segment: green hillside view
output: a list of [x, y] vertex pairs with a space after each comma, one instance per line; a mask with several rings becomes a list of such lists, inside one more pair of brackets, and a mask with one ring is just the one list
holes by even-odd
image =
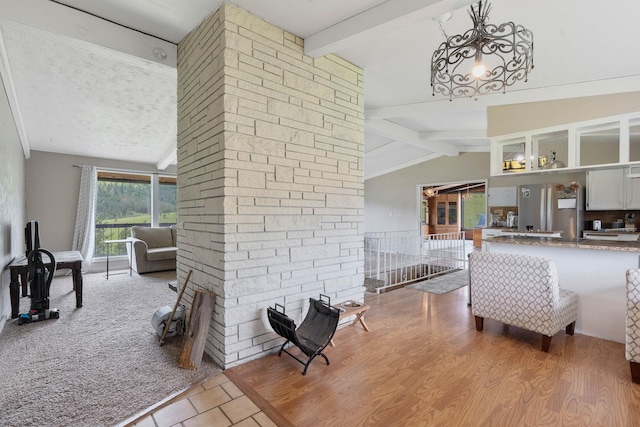
[[[114, 244], [107, 247], [103, 240], [116, 240], [130, 238], [130, 227], [137, 224], [146, 225], [151, 225], [151, 186], [149, 182], [127, 182], [103, 180], [99, 180], [97, 188], [96, 215], [95, 256], [106, 256], [108, 250], [110, 255], [123, 255], [127, 254], [125, 244]], [[175, 185], [160, 184], [158, 193], [160, 215], [159, 219], [160, 225], [176, 223], [177, 213], [176, 203], [177, 197], [177, 189]]]
[[483, 193], [473, 193], [470, 200], [463, 201], [463, 210], [464, 208], [463, 217], [463, 228], [468, 229], [472, 229], [478, 226], [481, 221], [485, 213], [486, 195]]

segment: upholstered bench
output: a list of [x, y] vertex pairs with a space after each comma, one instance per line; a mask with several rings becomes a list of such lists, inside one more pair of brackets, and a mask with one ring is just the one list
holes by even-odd
[[572, 291], [559, 288], [558, 279], [555, 264], [550, 260], [541, 257], [487, 252], [471, 252], [470, 257], [470, 289], [473, 313], [475, 317], [477, 331], [482, 331], [484, 317], [542, 334], [542, 351], [549, 352], [551, 338], [564, 327], [568, 335], [573, 335], [578, 312], [578, 295]]
[[632, 379], [633, 382], [640, 384], [640, 269], [631, 269], [626, 272], [627, 307], [626, 328], [626, 342], [625, 351], [626, 359], [629, 360]]

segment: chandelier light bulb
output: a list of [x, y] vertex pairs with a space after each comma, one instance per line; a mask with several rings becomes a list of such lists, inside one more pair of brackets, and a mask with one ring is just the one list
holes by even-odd
[[479, 50], [475, 56], [475, 62], [474, 66], [472, 70], [472, 75], [477, 78], [481, 77], [485, 74], [486, 70], [486, 66], [483, 64], [482, 59], [482, 54]]
[[473, 68], [472, 73], [474, 77], [478, 78], [482, 77], [485, 73], [486, 71], [486, 66], [480, 62], [477, 62]]

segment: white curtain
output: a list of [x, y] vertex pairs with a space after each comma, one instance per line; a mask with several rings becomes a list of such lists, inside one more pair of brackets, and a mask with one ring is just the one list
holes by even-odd
[[94, 251], [95, 231], [95, 216], [97, 180], [96, 167], [92, 166], [83, 165], [82, 168], [78, 205], [72, 246], [72, 250], [77, 250], [83, 255], [85, 269], [91, 263]]

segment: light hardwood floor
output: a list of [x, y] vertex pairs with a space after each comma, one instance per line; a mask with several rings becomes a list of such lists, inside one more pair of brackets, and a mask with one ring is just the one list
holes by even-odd
[[280, 357], [275, 354], [226, 370], [225, 375], [280, 426], [617, 426], [640, 426], [640, 386], [631, 383], [628, 363], [624, 355], [624, 345], [576, 334], [571, 337], [561, 332], [553, 338], [549, 354], [540, 351], [540, 335], [486, 319], [484, 332], [476, 332], [471, 310], [467, 305], [467, 288], [439, 296], [405, 288], [365, 298], [371, 308], [365, 316], [370, 332], [364, 331], [359, 325], [339, 329], [334, 338], [336, 346], [325, 349], [332, 365], [326, 366], [321, 358], [314, 359], [305, 376], [301, 375], [303, 366], [285, 354]]

